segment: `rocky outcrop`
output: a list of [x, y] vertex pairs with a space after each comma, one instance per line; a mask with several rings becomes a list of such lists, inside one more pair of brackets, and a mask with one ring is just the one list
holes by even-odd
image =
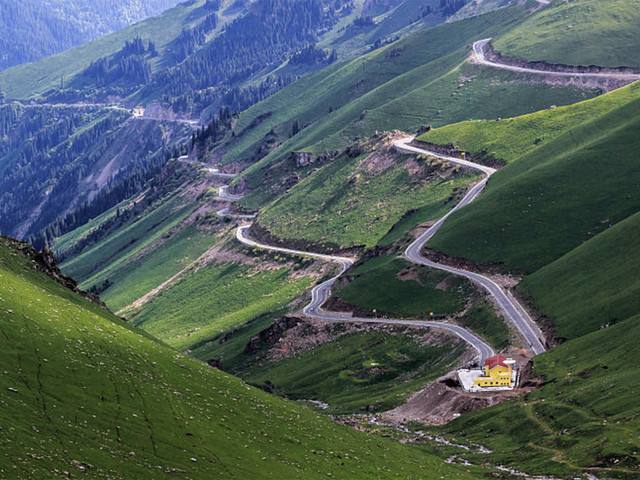
[[248, 354], [254, 354], [259, 351], [267, 349], [277, 344], [284, 333], [295, 326], [300, 322], [299, 318], [284, 316], [262, 331], [250, 339], [245, 347], [244, 352]]
[[295, 151], [290, 153], [290, 160], [294, 163], [296, 168], [303, 168], [310, 165], [315, 164], [319, 164], [324, 163], [329, 160], [334, 156], [330, 154], [314, 154], [310, 152], [299, 151]]
[[97, 296], [79, 289], [76, 281], [71, 278], [64, 275], [60, 269], [53, 254], [46, 246], [42, 251], [38, 252], [34, 247], [27, 243], [6, 237], [1, 237], [1, 241], [22, 254], [26, 257], [31, 259], [35, 268], [39, 271], [47, 275], [64, 287], [77, 293], [107, 310], [106, 306]]
[[439, 154], [460, 158], [464, 158], [472, 162], [498, 169], [506, 165], [506, 162], [491, 155], [485, 151], [474, 153], [465, 152], [459, 149], [452, 144], [441, 145], [423, 141], [415, 141], [411, 143], [417, 147], [432, 151]]

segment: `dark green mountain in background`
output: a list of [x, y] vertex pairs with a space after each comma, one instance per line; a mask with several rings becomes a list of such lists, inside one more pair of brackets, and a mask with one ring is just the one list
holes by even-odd
[[0, 70], [24, 63], [32, 62], [46, 56], [58, 53], [161, 13], [177, 4], [179, 0], [4, 0], [0, 6], [0, 62]]
[[[201, 120], [205, 125], [224, 110], [240, 111], [266, 98], [305, 75], [382, 46], [402, 35], [442, 22], [461, 9], [466, 3], [435, 0], [354, 3], [349, 1], [258, 0], [251, 2], [198, 0], [181, 4], [161, 15], [38, 62], [13, 68], [0, 74], [0, 87], [8, 99], [0, 107], [0, 168], [5, 173], [0, 191], [2, 207], [1, 232], [24, 238], [39, 234], [56, 222], [64, 222], [49, 232], [58, 235], [115, 205], [133, 193], [141, 193], [143, 183], [175, 152], [175, 146], [192, 135], [187, 124], [175, 120]], [[138, 103], [147, 107], [146, 120], [132, 120], [129, 110]]]

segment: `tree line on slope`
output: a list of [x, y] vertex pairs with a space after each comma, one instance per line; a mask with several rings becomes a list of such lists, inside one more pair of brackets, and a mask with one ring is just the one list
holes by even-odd
[[248, 79], [252, 75], [266, 67], [279, 65], [293, 53], [315, 41], [319, 31], [335, 22], [339, 14], [334, 4], [316, 0], [305, 2], [294, 0], [263, 0], [256, 3], [253, 9], [227, 26], [223, 34], [217, 37], [175, 67], [159, 72], [146, 90], [151, 91], [161, 91], [170, 96], [179, 97], [186, 92], [210, 87], [221, 83], [233, 85]]
[[[188, 142], [163, 149], [161, 155], [154, 156], [150, 161], [138, 164], [126, 177], [111, 179], [105, 187], [93, 197], [85, 201], [76, 208], [62, 216], [55, 218], [29, 237], [29, 241], [37, 248], [52, 244], [53, 240], [77, 228], [142, 191], [146, 191], [144, 201], [134, 209], [118, 209], [116, 216], [103, 224], [76, 245], [74, 251], [80, 251], [130, 219], [160, 196], [176, 188], [189, 178], [187, 174], [174, 165], [166, 165], [169, 161], [196, 149], [200, 152], [208, 151], [224, 138], [231, 129], [235, 116], [228, 108], [222, 108], [210, 123], [194, 132]], [[68, 256], [74, 252], [65, 252]]]
[[143, 2], [136, 0], [3, 0], [0, 12], [0, 70], [31, 61], [60, 52], [159, 13], [178, 4], [180, 0], [147, 0]]

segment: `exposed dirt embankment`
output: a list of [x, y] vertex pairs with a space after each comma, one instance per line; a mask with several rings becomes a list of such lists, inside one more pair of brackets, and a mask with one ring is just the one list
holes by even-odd
[[[593, 65], [585, 66], [551, 63], [544, 61], [528, 61], [502, 54], [496, 51], [494, 47], [490, 43], [484, 46], [484, 53], [485, 57], [488, 61], [504, 65], [537, 70], [551, 73], [547, 76], [543, 76], [545, 83], [556, 85], [571, 85], [583, 88], [598, 88], [608, 91], [621, 87], [632, 82], [634, 80], [621, 76], [639, 73], [633, 69], [628, 67], [606, 68]], [[610, 77], [576, 77], [552, 75], [552, 72], [572, 73], [581, 74], [610, 74]]]
[[[519, 282], [519, 277], [509, 272], [505, 272], [505, 267], [501, 264], [478, 264], [464, 258], [460, 257], [449, 256], [441, 252], [426, 247], [422, 252], [423, 255], [429, 259], [440, 264], [443, 264], [489, 276], [499, 283], [504, 285], [504, 282], [496, 280], [498, 277], [507, 276], [516, 279], [515, 283]], [[422, 232], [417, 232], [418, 234]]]
[[586, 66], [578, 65], [571, 65], [555, 63], [551, 63], [544, 61], [528, 61], [508, 56], [500, 53], [496, 51], [492, 44], [488, 43], [485, 47], [484, 52], [486, 59], [493, 62], [508, 65], [534, 69], [537, 70], [553, 72], [578, 73], [585, 74], [591, 73], [616, 75], [621, 74], [625, 75], [639, 73], [630, 67], [622, 66], [614, 68], [591, 65]]
[[522, 277], [505, 271], [504, 265], [498, 264], [477, 264], [465, 258], [449, 256], [435, 250], [429, 249], [425, 249], [422, 253], [426, 257], [435, 262], [478, 273], [489, 277], [496, 283], [510, 292], [528, 312], [531, 317], [540, 328], [545, 338], [547, 347], [552, 347], [562, 343], [565, 339], [558, 337], [553, 325], [552, 319], [545, 315], [535, 307], [535, 303], [532, 299], [525, 296], [517, 287]]
[[519, 289], [512, 289], [512, 293], [535, 321], [540, 328], [546, 341], [546, 347], [551, 348], [555, 347], [567, 341], [567, 339], [558, 335], [552, 318], [543, 313], [537, 306], [533, 298], [527, 295]]
[[434, 425], [441, 425], [447, 423], [461, 415], [473, 411], [489, 407], [518, 396], [532, 389], [537, 383], [528, 378], [531, 368], [525, 367], [522, 374], [527, 375], [527, 379], [520, 383], [527, 386], [511, 391], [484, 393], [472, 393], [464, 392], [459, 383], [455, 372], [450, 373], [434, 382], [410, 397], [404, 404], [384, 413], [380, 417], [382, 421], [397, 424], [402, 424], [410, 422], [419, 422]]
[[260, 243], [296, 250], [313, 252], [325, 254], [359, 255], [363, 248], [357, 247], [345, 249], [336, 244], [326, 242], [319, 244], [303, 240], [284, 240], [273, 235], [265, 228], [256, 222], [251, 227], [249, 234], [250, 237]]
[[[284, 316], [251, 338], [245, 347], [245, 353], [250, 354], [256, 359], [264, 359], [270, 361], [277, 361], [300, 354], [349, 334], [374, 331], [382, 331], [390, 335], [409, 335], [422, 345], [451, 345], [451, 341], [462, 342], [452, 338], [448, 333], [416, 327], [373, 324], [339, 323], [331, 323], [293, 316]], [[471, 353], [467, 353], [462, 362], [466, 363], [467, 357], [471, 358]], [[230, 337], [223, 339], [227, 342]]]
[[367, 330], [369, 327], [352, 324], [334, 324], [322, 322], [291, 316], [285, 316], [251, 338], [245, 348], [245, 353], [253, 355], [256, 359], [261, 358], [271, 361], [276, 361], [294, 356], [335, 340], [344, 335]]
[[445, 145], [440, 145], [418, 140], [414, 140], [410, 145], [423, 149], [432, 151], [439, 154], [459, 158], [463, 158], [469, 161], [494, 168], [498, 169], [503, 167], [507, 164], [505, 161], [494, 157], [485, 151], [474, 153], [465, 152], [460, 150], [451, 144]]

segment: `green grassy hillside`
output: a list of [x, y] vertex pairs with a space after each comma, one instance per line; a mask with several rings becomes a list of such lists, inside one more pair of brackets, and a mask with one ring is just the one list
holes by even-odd
[[125, 200], [119, 204], [109, 209], [80, 226], [54, 239], [53, 243], [50, 247], [58, 259], [66, 258], [81, 250], [85, 241], [86, 243], [89, 238], [117, 217], [119, 209], [129, 207], [129, 202]]
[[465, 347], [461, 342], [454, 340], [436, 345], [425, 343], [409, 334], [392, 334], [378, 331], [358, 334], [350, 334], [301, 354], [276, 362], [266, 363], [251, 370], [244, 378], [251, 383], [258, 385], [270, 382], [277, 393], [290, 398], [321, 401], [329, 404], [327, 412], [340, 414], [357, 413], [362, 410], [381, 411], [395, 407], [409, 395], [441, 375], [451, 370], [456, 364]]
[[191, 214], [200, 205], [177, 195], [162, 201], [116, 230], [98, 243], [66, 261], [62, 266], [66, 274], [81, 282], [83, 288], [87, 289], [93, 286], [98, 286], [123, 269], [128, 269], [131, 261], [135, 259], [138, 254], [169, 233]]
[[479, 292], [468, 282], [461, 278], [428, 268], [416, 266], [405, 260], [394, 256], [386, 250], [382, 250], [379, 255], [371, 257], [347, 272], [342, 283], [334, 289], [333, 296], [342, 302], [357, 309], [395, 318], [414, 318], [449, 317], [461, 324], [468, 327], [486, 339], [498, 350], [505, 348], [510, 344], [510, 333], [504, 321], [496, 315], [495, 309], [480, 296]]
[[626, 66], [640, 68], [639, 40], [640, 36], [640, 0], [609, 0], [605, 2], [598, 0], [576, 0], [574, 1], [555, 1], [520, 24], [497, 38], [494, 44], [497, 50], [510, 56], [532, 60], [544, 60], [549, 62], [576, 65], [595, 65], [609, 67]]
[[[440, 125], [471, 118], [491, 118], [535, 111], [550, 105], [570, 103], [595, 94], [568, 87], [552, 87], [537, 85], [512, 73], [484, 69], [464, 63], [474, 40], [498, 34], [521, 21], [525, 13], [517, 6], [475, 18], [419, 31], [398, 42], [348, 62], [332, 66], [301, 80], [244, 112], [235, 127], [235, 135], [225, 152], [225, 162], [240, 161], [253, 162], [263, 154], [255, 154], [268, 141], [277, 147], [246, 170], [244, 175], [252, 186], [262, 185], [270, 173], [269, 167], [284, 159], [293, 150], [325, 151], [338, 148], [353, 140], [354, 136], [372, 135], [376, 130], [399, 129], [413, 130], [424, 124]], [[291, 138], [292, 125], [296, 122], [305, 128]]]
[[[363, 15], [363, 1], [349, 4], [330, 2], [317, 4], [297, 26], [300, 30], [268, 32], [284, 16], [292, 14], [288, 27], [296, 23], [294, 10], [303, 8], [303, 4], [287, 4], [284, 11], [277, 11], [284, 6], [283, 2], [248, 2], [193, 0], [181, 4], [165, 13], [80, 46], [27, 65], [21, 65], [0, 74], [0, 86], [10, 98], [23, 99], [50, 93], [51, 89], [62, 87], [93, 93], [91, 87], [131, 87], [123, 90], [113, 89], [111, 93], [144, 103], [161, 98], [166, 94], [175, 94], [177, 90], [218, 86], [217, 80], [239, 87], [255, 86], [272, 73], [283, 77], [303, 75], [326, 66], [326, 62], [303, 61], [292, 65], [288, 59], [309, 42], [318, 41], [318, 47], [329, 52], [335, 50], [340, 58], [349, 58], [368, 51], [383, 42], [422, 27], [436, 25], [445, 21], [450, 13], [450, 7], [437, 0], [409, 0], [381, 4], [371, 24], [357, 26], [352, 22]], [[157, 74], [171, 67], [175, 69], [153, 82], [146, 81], [134, 84], [123, 75], [112, 76], [105, 85], [83, 71], [94, 62], [116, 54], [126, 42], [137, 37], [153, 41], [157, 50], [148, 57], [150, 73]], [[263, 51], [262, 56], [278, 53], [263, 63], [254, 64], [247, 52], [262, 48], [262, 41], [272, 49]], [[245, 63], [234, 78], [218, 77], [228, 67], [227, 63]], [[229, 47], [232, 51], [222, 59], [206, 51], [220, 36], [226, 36], [226, 40], [212, 47], [219, 53]], [[238, 31], [232, 32], [236, 19], [242, 21], [253, 14], [259, 16], [243, 23], [243, 41], [236, 43]], [[265, 27], [266, 35], [257, 43], [252, 44], [252, 34]], [[207, 102], [220, 101], [209, 95], [206, 100], [198, 105], [199, 111], [208, 109]], [[189, 82], [169, 85], [175, 77], [190, 76]], [[217, 69], [202, 68], [209, 62], [217, 60]], [[257, 95], [249, 103], [241, 101], [242, 109], [258, 100]], [[428, 15], [420, 15], [428, 7], [432, 12]], [[186, 65], [192, 61], [197, 64], [196, 69]], [[244, 91], [240, 95], [249, 96], [252, 92]], [[139, 92], [142, 83], [148, 87]], [[308, 29], [301, 25], [309, 22]], [[325, 13], [317, 17], [318, 10]]]
[[[355, 3], [352, 13], [340, 20], [336, 26], [320, 38], [319, 47], [336, 49], [339, 58], [350, 57], [355, 53], [363, 53], [372, 48], [376, 41], [383, 42], [409, 33], [414, 30], [427, 26], [437, 25], [447, 20], [447, 5], [437, 0], [400, 0], [402, 1], [379, 2], [373, 7], [371, 2], [361, 2]], [[358, 26], [354, 24], [355, 19], [364, 16], [369, 16], [373, 19], [371, 24]], [[428, 15], [422, 16], [418, 15], [428, 9], [432, 12]]]
[[[418, 267], [412, 268], [410, 263], [392, 256], [382, 256], [373, 258], [350, 270], [347, 275], [350, 283], [335, 289], [334, 295], [348, 304], [367, 310], [374, 310], [381, 314], [403, 317], [425, 318], [434, 315], [452, 315], [463, 309], [466, 296], [471, 293], [471, 288], [464, 280], [457, 277], [448, 277], [445, 273]], [[435, 287], [441, 283], [440, 289]]]
[[464, 190], [474, 177], [470, 175], [460, 175], [439, 164], [432, 164], [421, 158], [395, 154], [391, 146], [378, 143], [379, 139], [373, 139], [373, 148], [365, 147], [363, 153], [355, 158], [348, 153], [344, 153], [303, 180], [260, 212], [259, 224], [275, 236], [284, 240], [301, 240], [343, 248], [357, 246], [369, 248], [377, 244], [402, 217], [407, 211], [419, 208], [430, 218], [438, 218], [455, 204], [452, 200], [457, 192]]
[[81, 46], [71, 49], [59, 54], [45, 58], [33, 63], [19, 66], [5, 71], [0, 74], [0, 88], [11, 98], [26, 98], [43, 93], [51, 88], [60, 86], [61, 80], [67, 80], [81, 72], [94, 60], [114, 53], [121, 49], [126, 40], [131, 40], [137, 36], [154, 41], [159, 49], [162, 49], [182, 31], [183, 26], [188, 25], [189, 15], [204, 4], [205, 0], [198, 0], [194, 2], [185, 2], [157, 17], [149, 19]]
[[240, 326], [257, 317], [281, 309], [309, 288], [311, 282], [309, 278], [292, 276], [285, 267], [261, 270], [237, 263], [211, 264], [190, 274], [163, 292], [130, 317], [133, 323], [152, 335], [179, 349], [186, 349], [210, 339], [220, 333]]
[[419, 140], [442, 145], [451, 143], [463, 151], [475, 153], [482, 152], [509, 163], [544, 144], [556, 139], [576, 126], [590, 121], [609, 113], [614, 112], [624, 104], [632, 102], [638, 98], [637, 86], [631, 85], [592, 99], [570, 105], [539, 111], [517, 117], [492, 120], [475, 120], [456, 123], [437, 128], [420, 136]]
[[640, 236], [640, 214], [636, 214], [610, 228], [554, 262], [546, 266], [524, 280], [521, 287], [526, 294], [535, 299], [538, 306], [544, 313], [555, 319], [555, 325], [558, 336], [568, 338], [573, 338], [621, 321], [640, 312], [640, 281], [637, 274], [640, 267], [640, 252], [638, 252], [638, 240]]
[[216, 235], [200, 228], [196, 225], [190, 225], [174, 235], [157, 248], [152, 248], [147, 254], [140, 257], [133, 256], [123, 265], [114, 272], [109, 272], [108, 277], [111, 286], [101, 294], [101, 298], [115, 311], [125, 307], [179, 272], [187, 268], [201, 256], [214, 243]]
[[0, 475], [6, 478], [21, 479], [85, 477], [118, 479], [187, 477], [195, 479], [284, 478], [436, 478], [469, 479], [473, 475], [445, 464], [418, 449], [360, 433], [334, 424], [309, 410], [249, 387], [236, 379], [183, 356], [129, 328], [106, 311], [86, 301], [36, 270], [31, 259], [18, 252], [15, 245], [3, 239], [0, 245], [0, 316], [2, 327], [0, 355], [4, 371], [0, 381], [1, 393]]
[[[578, 109], [585, 107], [592, 113], [585, 118], [576, 114], [576, 122], [570, 122], [559, 128], [560, 132], [550, 133], [552, 127], [567, 118], [564, 110], [560, 109], [515, 119], [514, 123], [527, 125], [541, 117], [554, 118], [557, 110], [559, 117], [553, 121], [545, 120], [549, 141], [540, 131], [536, 135], [536, 148], [528, 148], [530, 137], [527, 133], [523, 141], [517, 140], [519, 131], [527, 132], [527, 128], [505, 128], [504, 142], [523, 145], [525, 153], [493, 177], [486, 191], [478, 201], [453, 216], [433, 240], [431, 246], [448, 254], [465, 257], [481, 263], [503, 263], [507, 269], [530, 273], [555, 260], [640, 209], [637, 185], [639, 180], [636, 158], [640, 140], [636, 134], [640, 109], [640, 84], [634, 84], [619, 94], [615, 92], [603, 98], [605, 108], [600, 112], [593, 109], [601, 99], [572, 107]], [[491, 128], [490, 123], [476, 123], [481, 132]], [[612, 109], [609, 101], [616, 101], [617, 105]]]
[[[633, 275], [636, 256], [630, 242], [635, 233], [635, 214], [640, 206], [636, 187], [638, 180], [635, 156], [638, 147], [635, 121], [640, 103], [640, 85], [635, 84], [586, 102], [506, 120], [466, 122], [433, 130], [420, 139], [440, 144], [451, 143], [464, 151], [483, 152], [506, 161], [508, 165], [492, 179], [486, 192], [475, 204], [454, 215], [430, 245], [456, 256], [464, 256], [482, 263], [503, 263], [507, 268], [534, 274], [526, 277], [520, 288], [553, 323], [559, 338], [574, 338], [639, 312]], [[472, 247], [467, 238], [475, 238]]]
[[[637, 345], [640, 335], [640, 317], [636, 316], [602, 331], [595, 332], [561, 346], [535, 359], [535, 374], [546, 380], [543, 387], [518, 400], [506, 402], [496, 407], [466, 415], [445, 427], [445, 431], [467, 441], [478, 442], [490, 448], [492, 460], [510, 465], [533, 474], [564, 475], [590, 473], [600, 478], [621, 478], [632, 479], [640, 477], [640, 440], [637, 433], [640, 428], [637, 399], [640, 383], [636, 366], [639, 359]], [[475, 460], [486, 461], [487, 456], [483, 455]]]
[[[268, 258], [263, 259], [266, 268], [260, 269], [260, 260], [253, 266], [244, 262], [225, 245], [234, 226], [219, 220], [213, 213], [201, 208], [206, 196], [196, 201], [177, 193], [152, 204], [61, 265], [65, 273], [81, 281], [81, 287], [87, 289], [94, 287], [100, 292], [100, 296], [113, 311], [120, 311], [142, 329], [174, 347], [184, 349], [200, 344], [222, 332], [238, 327], [266, 313], [281, 309], [309, 287], [311, 281], [303, 275], [290, 275], [288, 268], [296, 267]], [[64, 237], [58, 246], [69, 249], [78, 239], [87, 234], [85, 227]], [[159, 294], [133, 310], [125, 308], [160, 286], [169, 281]], [[217, 251], [222, 251], [220, 260], [214, 258]], [[201, 258], [207, 252], [207, 259]]]

